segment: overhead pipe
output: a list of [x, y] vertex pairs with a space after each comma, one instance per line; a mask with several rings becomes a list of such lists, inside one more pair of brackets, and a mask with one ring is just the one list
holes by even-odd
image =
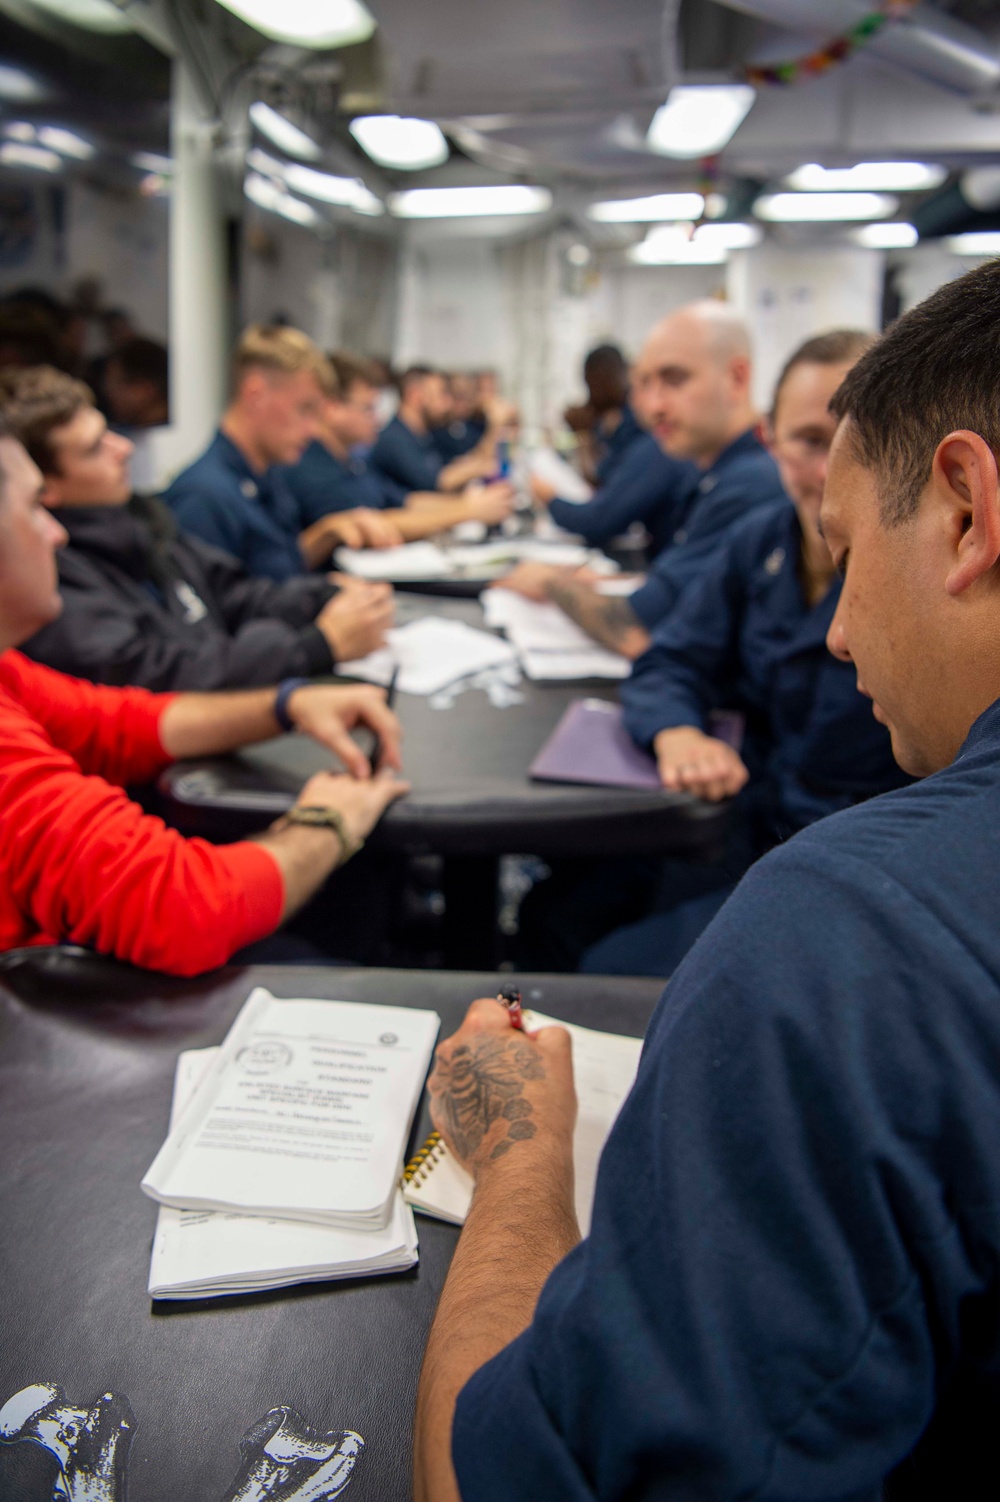
[[[924, 4], [918, 4], [881, 28], [865, 45], [865, 53], [963, 95], [983, 94], [1000, 88], [1000, 53], [982, 34], [970, 26]], [[825, 0], [821, 8], [811, 0], [721, 0], [731, 9], [800, 32], [814, 32], [825, 37], [849, 30], [872, 11], [871, 0]]]

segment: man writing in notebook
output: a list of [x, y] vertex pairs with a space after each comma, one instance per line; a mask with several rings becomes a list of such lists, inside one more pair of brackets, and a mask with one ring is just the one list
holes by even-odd
[[[312, 896], [332, 872], [354, 854], [388, 805], [407, 789], [393, 774], [400, 765], [399, 726], [380, 689], [315, 687], [302, 678], [248, 692], [163, 694], [95, 686], [33, 663], [15, 649], [60, 611], [54, 551], [67, 536], [43, 504], [44, 479], [21, 445], [0, 428], [0, 951], [37, 943], [74, 942], [149, 968], [190, 976], [223, 964], [239, 949], [270, 934]], [[220, 755], [294, 728], [311, 735], [338, 757], [352, 775], [316, 774], [289, 813], [257, 838], [222, 846], [183, 838], [129, 799], [125, 786], [151, 781], [173, 759]], [[383, 768], [373, 777], [368, 759], [349, 736], [355, 726], [373, 730], [381, 742]]]
[[[754, 866], [676, 973], [650, 1025], [636, 1083], [603, 1151], [590, 1237], [577, 1245], [569, 1146], [574, 1104], [567, 1038], [558, 1031], [516, 1034], [499, 1004], [480, 1001], [440, 1052], [432, 1087], [435, 1121], [476, 1178], [476, 1191], [429, 1342], [417, 1409], [418, 1502], [512, 1498], [845, 1498], [985, 1496], [1000, 1381], [1000, 930], [995, 909], [1000, 883], [1000, 423], [994, 377], [1000, 350], [1000, 262], [948, 284], [904, 317], [856, 365], [832, 400], [838, 426], [820, 520], [844, 585], [827, 640], [836, 657], [851, 661], [903, 768], [922, 781], [826, 819], [797, 835]], [[511, 1120], [531, 1125], [512, 1141]]]

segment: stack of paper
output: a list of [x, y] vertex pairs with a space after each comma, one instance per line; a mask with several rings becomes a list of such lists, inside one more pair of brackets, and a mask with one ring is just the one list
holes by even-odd
[[398, 667], [397, 687], [400, 691], [417, 695], [432, 695], [452, 683], [488, 668], [517, 662], [512, 647], [495, 636], [457, 621], [440, 617], [427, 616], [387, 632], [388, 645], [364, 658], [336, 666], [339, 675], [387, 685]]
[[[636, 1076], [643, 1040], [566, 1024], [543, 1014], [525, 1011], [524, 1026], [531, 1031], [550, 1025], [565, 1026], [571, 1037], [574, 1078], [578, 1107], [573, 1146], [576, 1213], [583, 1236], [589, 1231], [601, 1150]], [[463, 1223], [472, 1198], [473, 1180], [440, 1142], [422, 1154], [419, 1166], [409, 1166], [404, 1194], [410, 1204], [428, 1214], [457, 1223]]]
[[205, 1261], [177, 1249], [182, 1227], [168, 1225], [163, 1267], [152, 1269], [158, 1285], [181, 1283], [183, 1289], [264, 1286], [291, 1280], [290, 1263], [310, 1269], [309, 1276], [331, 1275], [321, 1260], [335, 1245], [343, 1248], [351, 1272], [397, 1266], [413, 1247], [399, 1202], [397, 1174], [439, 1026], [437, 1015], [426, 1011], [315, 1000], [278, 1000], [260, 987], [253, 992], [177, 1118], [141, 1185], [147, 1195], [177, 1211], [217, 1211], [269, 1220], [310, 1223], [310, 1229], [349, 1235], [347, 1244], [314, 1237], [304, 1252], [289, 1226], [269, 1229], [226, 1266], [224, 1251], [242, 1236], [239, 1227], [187, 1226], [204, 1234]]
[[584, 503], [592, 497], [593, 489], [583, 477], [552, 448], [541, 448], [532, 453], [529, 460], [529, 471], [531, 475], [553, 489], [559, 497], [573, 503]]
[[439, 547], [429, 542], [415, 542], [391, 548], [362, 550], [341, 547], [336, 552], [334, 560], [337, 567], [346, 573], [370, 580], [400, 582], [448, 577], [453, 571], [453, 566]]
[[492, 627], [504, 630], [515, 649], [527, 675], [534, 680], [567, 680], [593, 678], [622, 679], [628, 676], [631, 665], [628, 659], [597, 644], [556, 605], [528, 600], [512, 591], [498, 587], [485, 592], [482, 601], [486, 623]]
[[[354, 1231], [316, 1224], [231, 1213], [160, 1207], [154, 1240], [148, 1287], [152, 1298], [177, 1299], [264, 1290], [298, 1283], [405, 1270], [417, 1262], [417, 1237], [410, 1208], [397, 1194], [388, 1223], [383, 1231]], [[218, 1049], [183, 1051], [178, 1060], [170, 1125], [172, 1131]]]

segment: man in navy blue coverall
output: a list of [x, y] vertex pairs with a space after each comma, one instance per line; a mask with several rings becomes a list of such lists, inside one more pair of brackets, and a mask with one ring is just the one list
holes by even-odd
[[440, 1046], [432, 1087], [434, 1119], [477, 1185], [427, 1348], [416, 1417], [417, 1502], [497, 1502], [501, 1499], [860, 1499], [996, 1495], [995, 1427], [1000, 1395], [1000, 641], [1000, 402], [1000, 261], [947, 284], [900, 320], [853, 368], [831, 404], [839, 417], [821, 518], [843, 585], [828, 639], [833, 654], [852, 663], [903, 769], [924, 780], [818, 822], [753, 867], [674, 976], [650, 1025], [638, 1075], [602, 1155], [590, 1237], [580, 1243], [573, 1207], [571, 1142], [575, 1109], [569, 1036], [559, 1027], [523, 1036], [496, 1001], [476, 1001], [459, 1033]]
[[602, 645], [633, 659], [647, 649], [653, 628], [669, 613], [685, 586], [709, 565], [732, 527], [755, 508], [784, 498], [776, 466], [756, 434], [756, 417], [750, 397], [751, 366], [748, 335], [744, 323], [722, 303], [707, 301], [683, 306], [653, 328], [635, 364], [633, 394], [636, 409], [665, 454], [676, 460], [692, 461], [686, 475], [675, 476], [663, 501], [669, 512], [661, 547], [642, 585], [628, 598], [602, 596], [592, 583], [568, 570], [534, 562], [523, 563], [501, 583], [530, 599], [553, 601]]

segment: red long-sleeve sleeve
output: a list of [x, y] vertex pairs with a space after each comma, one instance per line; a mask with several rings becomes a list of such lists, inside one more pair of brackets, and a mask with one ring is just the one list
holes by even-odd
[[149, 779], [169, 761], [160, 744], [157, 724], [171, 696], [95, 687], [47, 670], [10, 651], [0, 658], [0, 950], [28, 943], [74, 941], [141, 966], [189, 976], [223, 964], [236, 949], [271, 932], [280, 922], [284, 885], [277, 864], [264, 848], [249, 841], [218, 848], [198, 839], [187, 840], [143, 812], [116, 783]]

